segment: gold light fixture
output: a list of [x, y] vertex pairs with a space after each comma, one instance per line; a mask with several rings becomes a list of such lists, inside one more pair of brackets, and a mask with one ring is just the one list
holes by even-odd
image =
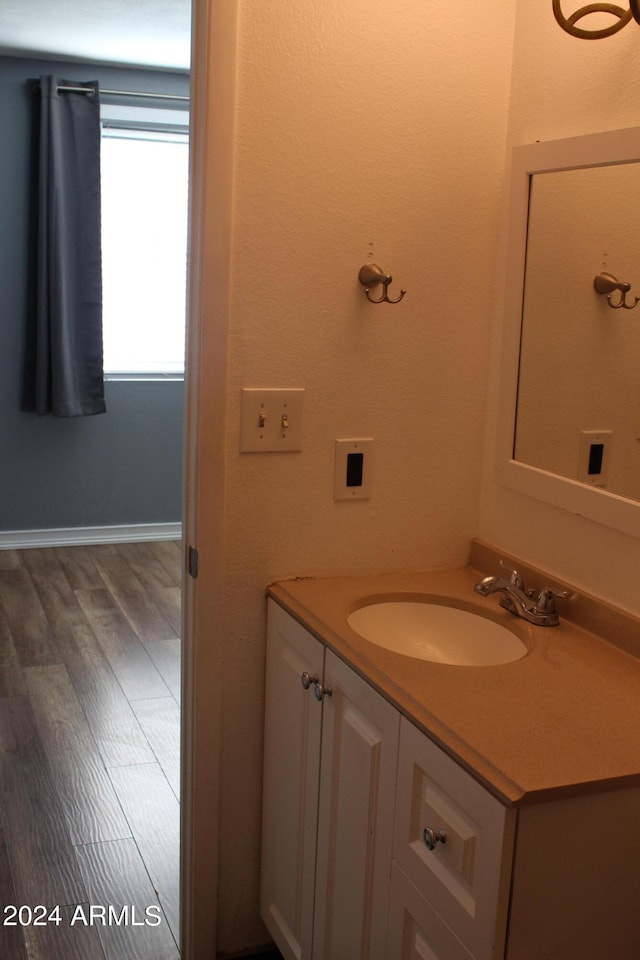
[[[583, 39], [597, 39], [610, 36], [621, 30], [632, 18], [640, 25], [640, 0], [629, 0], [630, 8], [626, 9], [611, 3], [590, 3], [580, 8], [568, 17], [564, 16], [561, 9], [561, 0], [552, 0], [554, 16], [559, 25], [570, 35]], [[612, 14], [616, 19], [609, 27], [590, 30], [575, 25], [589, 14], [602, 13]]]

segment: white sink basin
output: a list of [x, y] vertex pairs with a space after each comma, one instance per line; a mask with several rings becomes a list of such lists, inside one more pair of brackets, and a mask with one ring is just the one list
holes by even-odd
[[347, 617], [347, 622], [354, 631], [367, 640], [388, 650], [415, 658], [453, 665], [482, 666], [503, 664], [519, 660], [527, 654], [527, 648], [515, 634], [505, 627], [479, 614], [428, 600], [405, 600], [393, 601], [372, 601], [358, 608]]

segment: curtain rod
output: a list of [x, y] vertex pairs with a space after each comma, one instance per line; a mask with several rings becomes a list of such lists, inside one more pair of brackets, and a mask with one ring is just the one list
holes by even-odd
[[[180, 101], [189, 102], [189, 96], [157, 93], [124, 91], [122, 90], [112, 90], [100, 88], [100, 93], [102, 94], [125, 97], [133, 97]], [[60, 92], [84, 92], [89, 93], [93, 92], [93, 88], [89, 87], [59, 85], [57, 89]]]

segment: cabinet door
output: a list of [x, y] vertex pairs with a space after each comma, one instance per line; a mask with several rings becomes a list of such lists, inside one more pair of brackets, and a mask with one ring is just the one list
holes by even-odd
[[399, 723], [397, 711], [341, 661], [328, 651], [325, 664], [325, 683], [333, 692], [324, 698], [313, 960], [382, 960], [385, 953]]
[[313, 909], [322, 709], [311, 688], [305, 690], [300, 680], [304, 671], [322, 678], [324, 654], [323, 646], [278, 606], [270, 600], [267, 639], [261, 889], [261, 916], [285, 960], [310, 960], [312, 953]]

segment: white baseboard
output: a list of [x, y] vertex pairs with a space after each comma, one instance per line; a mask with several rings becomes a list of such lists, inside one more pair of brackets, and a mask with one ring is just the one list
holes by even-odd
[[183, 526], [179, 522], [162, 524], [137, 524], [118, 526], [84, 527], [37, 530], [7, 531], [0, 531], [0, 550], [65, 546], [92, 545], [108, 543], [139, 542], [143, 541], [181, 539]]

